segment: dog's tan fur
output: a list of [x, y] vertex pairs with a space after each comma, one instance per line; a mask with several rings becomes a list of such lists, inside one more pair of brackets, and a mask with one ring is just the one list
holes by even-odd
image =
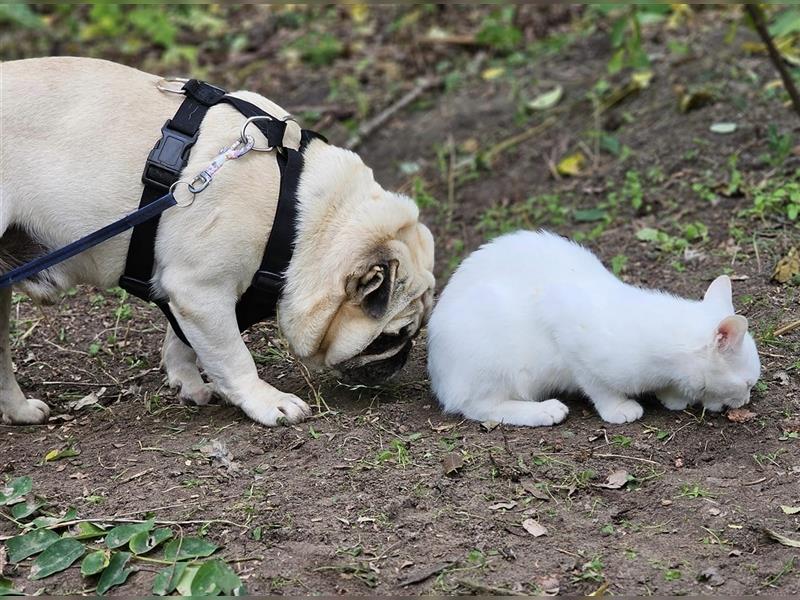
[[[157, 90], [158, 77], [102, 60], [71, 58], [50, 58], [0, 63], [3, 144], [0, 159], [0, 248], [6, 231], [22, 229], [37, 245], [58, 248], [136, 209], [140, 197], [142, 166], [165, 120], [174, 114], [183, 98]], [[433, 287], [433, 243], [429, 230], [418, 222], [418, 210], [409, 198], [383, 190], [357, 155], [315, 139], [305, 151], [305, 166], [298, 190], [299, 210], [298, 235], [278, 313], [281, 329], [295, 354], [313, 365], [335, 367], [359, 357], [360, 363], [370, 364], [365, 349], [381, 334], [415, 335], [430, 312]], [[181, 397], [205, 404], [212, 394], [195, 365], [199, 361], [217, 392], [262, 424], [273, 425], [283, 418], [295, 423], [310, 412], [300, 398], [281, 392], [259, 379], [253, 361], [239, 334], [233, 308], [257, 269], [274, 216], [280, 180], [275, 155], [253, 153], [228, 163], [189, 208], [172, 208], [163, 214], [156, 245], [155, 291], [167, 298], [194, 350], [186, 346], [168, 329], [162, 357], [170, 384], [181, 389]], [[129, 231], [85, 252], [17, 287], [38, 301], [54, 300], [59, 292], [82, 282], [105, 288], [115, 286], [123, 270], [130, 236]], [[11, 370], [8, 330], [10, 290], [0, 290], [0, 410], [6, 423], [38, 423], [47, 419], [48, 408], [39, 401], [24, 399]], [[203, 169], [222, 147], [237, 139], [244, 117], [226, 104], [209, 109], [183, 177], [190, 178]], [[255, 93], [235, 93], [279, 118], [288, 113]], [[367, 297], [380, 285], [388, 294], [378, 314], [363, 307]], [[181, 185], [175, 193], [181, 205], [192, 200]], [[250, 129], [260, 146], [266, 143], [254, 127]]]

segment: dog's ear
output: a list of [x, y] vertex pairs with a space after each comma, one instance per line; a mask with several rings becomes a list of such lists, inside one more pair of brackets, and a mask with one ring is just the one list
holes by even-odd
[[370, 265], [365, 272], [351, 275], [348, 279], [346, 287], [348, 298], [354, 303], [361, 305], [365, 313], [376, 320], [384, 316], [388, 308], [394, 291], [399, 261], [394, 259], [380, 261]]

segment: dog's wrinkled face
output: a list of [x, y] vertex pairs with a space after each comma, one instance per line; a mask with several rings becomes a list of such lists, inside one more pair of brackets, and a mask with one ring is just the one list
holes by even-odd
[[412, 200], [402, 195], [385, 191], [375, 183], [372, 174], [354, 154], [326, 146], [311, 145], [306, 155], [308, 173], [316, 163], [314, 174], [328, 170], [328, 176], [302, 180], [298, 193], [304, 206], [325, 206], [328, 210], [317, 215], [313, 210], [301, 212], [295, 256], [287, 273], [287, 283], [279, 310], [280, 326], [294, 353], [310, 366], [335, 368], [350, 382], [374, 384], [384, 381], [401, 369], [407, 360], [415, 338], [432, 311], [435, 280], [432, 273], [434, 257], [433, 239], [429, 230], [418, 221], [418, 209]]
[[398, 232], [396, 238], [367, 253], [343, 283], [345, 292], [344, 300], [331, 320], [316, 357], [317, 361], [340, 371], [346, 380], [366, 384], [376, 384], [388, 379], [403, 367], [409, 355], [414, 339], [427, 321], [432, 308], [434, 280], [427, 262], [432, 262], [432, 240], [428, 229], [416, 223], [406, 231]]

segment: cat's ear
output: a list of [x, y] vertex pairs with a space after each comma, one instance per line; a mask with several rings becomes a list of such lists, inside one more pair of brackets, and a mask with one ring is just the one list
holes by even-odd
[[732, 292], [732, 287], [730, 278], [725, 274], [716, 278], [709, 286], [704, 296], [703, 302], [708, 304], [715, 305], [721, 308], [728, 309], [733, 313]]
[[738, 349], [741, 345], [744, 337], [748, 330], [748, 322], [746, 318], [740, 315], [733, 315], [722, 320], [717, 327], [715, 335], [715, 341], [717, 349], [721, 352], [726, 352]]

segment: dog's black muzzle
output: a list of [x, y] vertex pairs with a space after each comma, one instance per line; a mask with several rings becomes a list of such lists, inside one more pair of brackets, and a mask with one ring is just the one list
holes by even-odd
[[404, 367], [414, 343], [413, 340], [419, 332], [411, 333], [404, 331], [398, 334], [381, 334], [360, 354], [337, 366], [346, 382], [367, 385], [377, 385], [388, 380]]

